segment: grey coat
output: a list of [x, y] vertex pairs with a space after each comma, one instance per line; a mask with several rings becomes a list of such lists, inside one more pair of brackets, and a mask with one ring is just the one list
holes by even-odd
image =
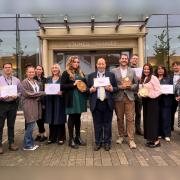
[[[120, 91], [119, 92], [115, 94], [114, 99], [115, 97], [115, 101], [122, 101], [124, 96], [124, 93], [128, 96], [129, 100], [133, 101], [135, 100], [134, 93], [137, 91], [138, 87], [138, 80], [134, 71], [135, 70], [131, 70], [133, 69], [128, 67], [127, 72], [127, 76], [125, 77], [128, 77], [132, 83], [131, 88], [132, 89], [124, 90], [120, 88]], [[122, 77], [120, 69], [120, 67], [119, 67], [112, 69], [112, 73], [114, 73], [118, 86], [120, 86], [122, 83]]]
[[[36, 121], [39, 119], [41, 119], [42, 110], [41, 105], [40, 96], [44, 95], [44, 92], [35, 92], [30, 84], [26, 78], [25, 80], [23, 80], [21, 84], [22, 98], [21, 97], [22, 108], [24, 112], [24, 115], [26, 123], [28, 123]], [[37, 82], [36, 82], [37, 84], [39, 83]]]

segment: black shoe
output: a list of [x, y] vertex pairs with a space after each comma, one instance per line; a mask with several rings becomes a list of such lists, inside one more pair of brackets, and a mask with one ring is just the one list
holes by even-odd
[[81, 138], [81, 137], [76, 138], [78, 137], [75, 138], [75, 143], [78, 145], [82, 146], [86, 146], [86, 144]]
[[136, 136], [137, 135], [143, 136], [143, 134], [141, 130], [142, 129], [137, 129], [135, 132]]
[[59, 145], [63, 145], [65, 142], [66, 141], [60, 140], [56, 143]]
[[48, 140], [47, 143], [47, 145], [55, 143], [56, 142], [52, 140]]
[[109, 144], [105, 144], [104, 147], [105, 151], [109, 151], [111, 148]]
[[40, 135], [37, 135], [35, 139], [35, 141], [40, 141], [41, 137]]
[[150, 141], [147, 141], [149, 142], [146, 142], [145, 146], [148, 147], [150, 147], [148, 146], [152, 144], [153, 146], [154, 142]]
[[78, 149], [79, 148], [78, 145], [73, 141], [75, 140], [69, 140], [69, 146], [74, 149]]
[[94, 151], [96, 151], [100, 150], [101, 146], [100, 144], [94, 146]]
[[160, 142], [156, 144], [155, 143], [151, 144], [148, 145], [149, 148], [153, 148], [160, 147], [161, 146]]
[[43, 142], [47, 140], [47, 137], [45, 136], [40, 137], [40, 140], [38, 141]]

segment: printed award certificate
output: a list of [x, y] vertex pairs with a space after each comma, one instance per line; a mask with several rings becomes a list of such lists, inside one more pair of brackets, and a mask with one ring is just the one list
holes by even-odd
[[173, 85], [161, 85], [161, 90], [162, 94], [173, 94], [174, 92], [174, 90]]
[[45, 93], [48, 95], [57, 95], [60, 90], [60, 84], [45, 84]]
[[94, 78], [94, 87], [102, 87], [110, 85], [110, 81], [109, 77], [103, 77], [101, 78]]
[[9, 85], [5, 86], [1, 86], [0, 89], [0, 95], [1, 97], [12, 96], [17, 96], [17, 85]]

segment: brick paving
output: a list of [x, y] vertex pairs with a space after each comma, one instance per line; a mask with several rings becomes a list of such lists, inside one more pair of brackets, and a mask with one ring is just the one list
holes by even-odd
[[[12, 152], [8, 150], [6, 127], [5, 128], [3, 143], [5, 153], [2, 155], [0, 155], [0, 166], [11, 166], [20, 167], [24, 166], [33, 167], [38, 167], [42, 166], [47, 167], [95, 167], [108, 166], [143, 167], [151, 167], [158, 166], [162, 167], [171, 166], [180, 166], [180, 137], [179, 133], [180, 131], [177, 127], [177, 122], [176, 123], [175, 131], [172, 134], [171, 142], [166, 142], [163, 140], [161, 140], [161, 147], [153, 149], [148, 148], [144, 146], [145, 141], [142, 136], [136, 136], [137, 149], [131, 150], [128, 145], [126, 141], [121, 145], [115, 143], [117, 135], [116, 119], [115, 114], [113, 120], [113, 138], [112, 147], [109, 152], [105, 151], [103, 148], [99, 151], [93, 151], [94, 140], [93, 127], [91, 113], [87, 112], [82, 115], [82, 135], [83, 139], [87, 141], [87, 146], [75, 150], [68, 147], [67, 143], [61, 146], [56, 144], [46, 145], [46, 143], [39, 143], [40, 147], [35, 151], [22, 151], [22, 144], [24, 133], [24, 119], [22, 115], [18, 115], [16, 123], [15, 138], [16, 142], [20, 148], [17, 152]], [[37, 132], [37, 128], [35, 132]]]

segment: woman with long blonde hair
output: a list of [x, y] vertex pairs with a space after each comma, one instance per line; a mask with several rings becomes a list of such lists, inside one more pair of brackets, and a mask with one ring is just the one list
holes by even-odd
[[64, 144], [66, 138], [65, 129], [66, 118], [65, 111], [64, 103], [64, 99], [62, 95], [62, 91], [63, 87], [60, 85], [61, 77], [61, 70], [59, 64], [54, 64], [51, 68], [52, 76], [48, 77], [46, 83], [49, 84], [59, 84], [60, 88], [60, 92], [59, 92], [55, 95], [47, 95], [46, 98], [46, 115], [45, 122], [49, 124], [49, 137], [48, 144], [56, 143], [60, 145]]
[[[66, 114], [69, 115], [68, 121], [69, 139], [69, 146], [73, 148], [78, 148], [78, 145], [86, 145], [86, 143], [81, 139], [80, 132], [81, 122], [80, 118], [82, 112], [86, 112], [87, 109], [86, 104], [86, 94], [84, 89], [84, 91], [80, 91], [77, 87], [78, 83], [82, 82], [86, 83], [85, 77], [83, 73], [80, 68], [80, 64], [79, 66], [80, 61], [78, 56], [70, 56], [67, 61], [66, 68], [62, 75], [61, 82], [62, 85], [64, 90], [65, 102], [66, 110]], [[75, 139], [74, 136], [74, 127], [75, 129]]]

